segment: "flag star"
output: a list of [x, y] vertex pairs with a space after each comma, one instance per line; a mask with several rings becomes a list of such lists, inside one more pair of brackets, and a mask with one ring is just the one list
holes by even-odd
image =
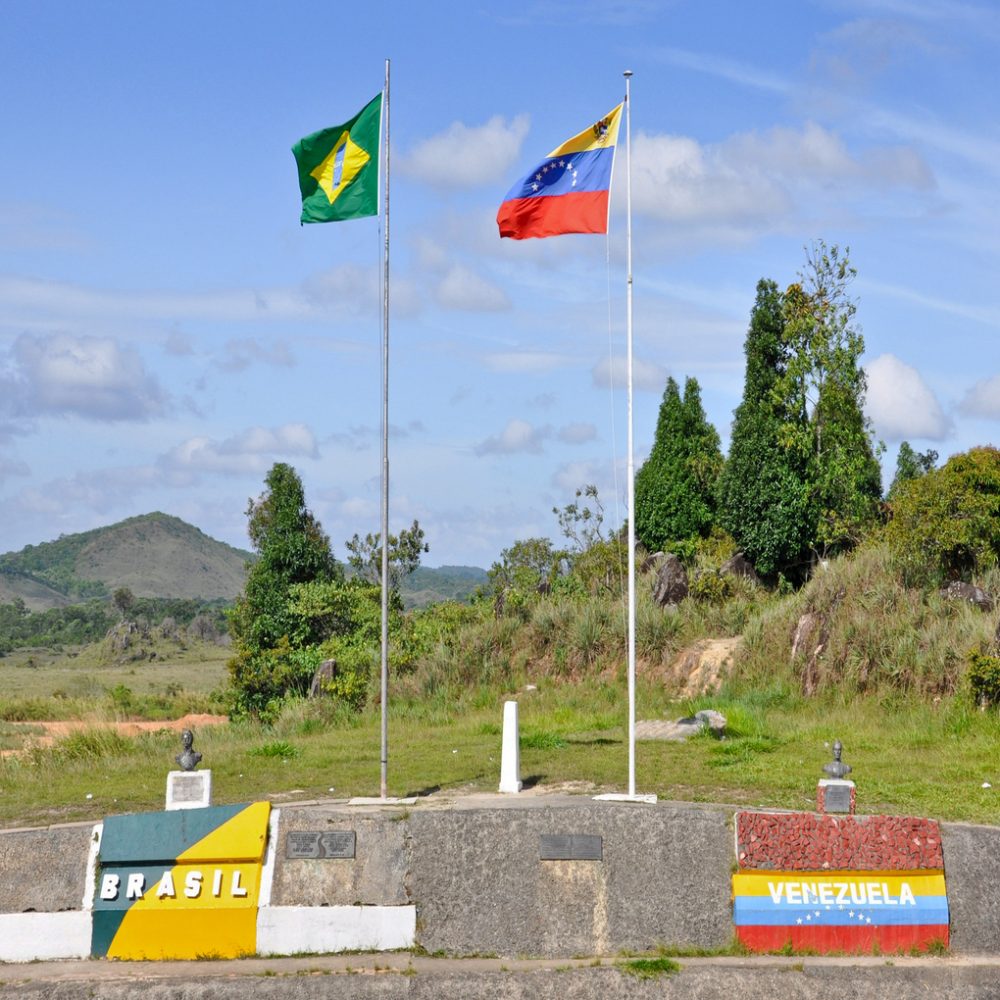
[[866, 919], [865, 918], [864, 914], [860, 913], [859, 912], [858, 917], [859, 921], [863, 921]]
[[811, 921], [812, 917], [811, 913], [806, 915], [806, 920], [809, 921]]
[[869, 917], [866, 918], [867, 923], [871, 924], [871, 918]]
[[815, 910], [817, 911], [814, 911], [816, 916], [818, 917], [821, 915], [821, 911], [819, 910]]
[[539, 189], [539, 185], [537, 182], [532, 184], [532, 189], [533, 191], [537, 191]]
[[560, 160], [559, 162], [559, 166], [561, 167], [565, 166], [565, 162], [564, 160]]
[[855, 911], [851, 910], [849, 913], [849, 917], [852, 918], [855, 916]]
[[542, 172], [538, 172], [535, 176], [536, 180], [541, 180], [542, 176]]
[[802, 924], [802, 918], [800, 917], [798, 918], [797, 919], [797, 924]]

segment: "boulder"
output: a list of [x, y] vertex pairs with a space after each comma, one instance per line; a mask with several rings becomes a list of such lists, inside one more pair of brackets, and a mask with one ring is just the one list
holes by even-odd
[[332, 680], [336, 674], [337, 667], [337, 663], [335, 659], [327, 659], [322, 662], [315, 672], [310, 685], [309, 694], [310, 698], [325, 696], [327, 692], [326, 688], [326, 684]]
[[665, 558], [665, 552], [659, 551], [655, 553], [647, 555], [642, 561], [639, 567], [639, 571], [642, 575], [648, 573], [656, 569], [663, 558]]
[[730, 575], [747, 579], [757, 584], [760, 584], [760, 579], [753, 565], [745, 556], [743, 552], [737, 552], [720, 567], [720, 575]]
[[940, 591], [941, 596], [950, 600], [964, 600], [974, 605], [982, 611], [987, 612], [992, 611], [994, 607], [994, 600], [984, 591], [975, 585], [961, 581], [954, 581]]
[[671, 553], [664, 555], [658, 567], [653, 585], [653, 599], [661, 607], [675, 605], [688, 596], [689, 590], [688, 575], [683, 565], [677, 556]]

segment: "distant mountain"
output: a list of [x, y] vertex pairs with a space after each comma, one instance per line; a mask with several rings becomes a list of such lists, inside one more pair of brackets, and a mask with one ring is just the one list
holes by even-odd
[[[157, 512], [128, 519], [112, 525], [0, 555], [0, 605], [21, 598], [30, 610], [41, 610], [81, 602], [93, 597], [109, 597], [117, 588], [126, 587], [137, 597], [233, 600], [243, 589], [246, 561], [254, 558], [252, 554], [215, 540], [179, 518]], [[484, 569], [461, 566], [444, 566], [437, 568], [420, 567], [403, 582], [401, 592], [405, 608], [416, 608], [448, 600], [466, 601], [488, 577]]]
[[220, 598], [231, 600], [242, 591], [246, 563], [251, 554], [215, 540], [178, 518], [157, 512], [128, 519], [113, 525], [82, 533], [63, 536], [56, 541], [27, 546], [19, 552], [0, 555], [0, 603], [8, 603], [20, 596], [33, 611], [111, 594], [116, 588], [127, 587], [138, 597], [172, 597], [210, 600]]
[[402, 581], [400, 592], [405, 608], [420, 608], [447, 600], [462, 601], [468, 600], [480, 585], [484, 584], [489, 580], [486, 571], [477, 567], [459, 566], [443, 566], [438, 568], [420, 567]]

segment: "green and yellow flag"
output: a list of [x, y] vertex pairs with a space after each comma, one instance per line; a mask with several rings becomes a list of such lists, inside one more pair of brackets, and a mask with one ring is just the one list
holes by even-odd
[[378, 214], [379, 145], [382, 98], [381, 92], [355, 116], [343, 125], [326, 128], [303, 138], [291, 148], [297, 163], [302, 201], [301, 223], [316, 223], [338, 221]]

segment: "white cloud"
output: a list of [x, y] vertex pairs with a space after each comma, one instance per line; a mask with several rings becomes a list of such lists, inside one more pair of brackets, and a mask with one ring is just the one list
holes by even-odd
[[[656, 363], [633, 359], [633, 388], [640, 391], [662, 392], [668, 376], [667, 369]], [[595, 386], [602, 388], [624, 389], [626, 385], [626, 358], [617, 356], [610, 360], [605, 358], [592, 369], [592, 379]]]
[[1000, 419], [1000, 374], [977, 381], [966, 393], [959, 406], [960, 411], [965, 415], [990, 419]]
[[432, 185], [453, 188], [466, 188], [505, 180], [516, 161], [523, 141], [528, 132], [530, 120], [527, 115], [520, 115], [508, 121], [500, 115], [491, 118], [484, 124], [473, 127], [455, 121], [443, 131], [420, 142], [409, 153], [400, 156], [399, 171]]
[[476, 455], [481, 456], [493, 454], [538, 453], [542, 452], [542, 441], [551, 434], [548, 427], [536, 428], [528, 422], [518, 419], [511, 419], [500, 434], [488, 438], [475, 447]]
[[447, 309], [492, 312], [510, 309], [510, 301], [504, 291], [462, 264], [455, 263], [449, 268], [438, 285], [435, 295], [438, 304]]
[[557, 354], [537, 351], [510, 351], [489, 354], [484, 359], [487, 368], [493, 372], [504, 373], [543, 373], [555, 370], [567, 364], [567, 359]]
[[883, 354], [867, 364], [868, 389], [865, 410], [879, 435], [893, 441], [917, 438], [941, 441], [951, 432], [951, 424], [931, 390], [916, 369], [891, 354]]
[[256, 362], [277, 367], [290, 367], [294, 365], [294, 359], [287, 345], [280, 341], [268, 346], [261, 345], [258, 341], [252, 338], [227, 340], [224, 349], [224, 354], [216, 360], [217, 367], [226, 372], [235, 373], [242, 372]]
[[724, 79], [737, 84], [782, 95], [792, 89], [792, 85], [786, 80], [754, 66], [711, 54], [700, 53], [668, 46], [657, 49], [653, 54], [669, 64]]
[[6, 458], [0, 455], [0, 486], [4, 483], [6, 479], [15, 476], [26, 476], [30, 475], [30, 470], [26, 463], [18, 460]]
[[30, 417], [46, 415], [77, 416], [100, 421], [144, 421], [163, 414], [166, 408], [166, 397], [157, 380], [146, 371], [138, 352], [110, 338], [61, 334], [38, 335], [21, 334], [12, 345], [6, 367], [6, 376], [0, 375], [0, 404], [11, 417]]
[[195, 436], [182, 442], [159, 458], [160, 467], [171, 473], [194, 478], [197, 473], [235, 475], [264, 472], [274, 460], [298, 456], [318, 458], [319, 451], [315, 437], [310, 429], [300, 422], [273, 428], [253, 427], [221, 442], [217, 442], [205, 436]]
[[559, 440], [565, 443], [572, 444], [582, 444], [596, 439], [597, 435], [596, 427], [592, 423], [586, 422], [575, 422], [564, 426], [559, 429], [558, 434]]
[[662, 221], [699, 222], [772, 228], [795, 214], [798, 203], [808, 194], [808, 205], [830, 190], [861, 194], [871, 189], [902, 187], [925, 190], [933, 186], [932, 174], [917, 152], [908, 146], [877, 147], [858, 155], [851, 152], [840, 136], [810, 121], [799, 129], [778, 126], [767, 131], [736, 134], [721, 144], [703, 144], [684, 136], [637, 134], [633, 144], [633, 205], [636, 212]]

